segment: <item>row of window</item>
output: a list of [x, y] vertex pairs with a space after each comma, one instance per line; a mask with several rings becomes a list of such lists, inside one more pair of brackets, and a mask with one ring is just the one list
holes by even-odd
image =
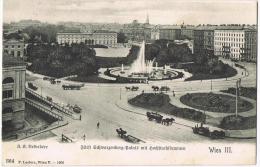
[[4, 52], [9, 54], [13, 56], [17, 56], [21, 56], [21, 52], [20, 51], [16, 51], [16, 55], [15, 55], [15, 51], [11, 50], [12, 51], [4, 50]]
[[230, 47], [238, 47], [243, 48], [244, 46], [244, 44], [239, 43], [241, 44], [235, 43], [227, 43], [219, 42], [215, 42], [214, 45], [217, 46], [222, 46], [224, 44]]
[[21, 48], [21, 45], [9, 45], [5, 45], [5, 48], [15, 48], [15, 46], [17, 46], [17, 48]]
[[[113, 40], [104, 40], [106, 41], [100, 40], [101, 41], [98, 40], [94, 41], [98, 44], [114, 44], [117, 42]], [[60, 40], [60, 43], [75, 42], [75, 43], [86, 42], [83, 40]]]
[[228, 32], [224, 33], [219, 33], [215, 32], [215, 36], [221, 36], [228, 37], [226, 36], [233, 37], [243, 37], [244, 35], [245, 34], [239, 33], [226, 33]]
[[215, 37], [215, 40], [230, 41], [237, 42], [244, 42], [244, 39], [236, 38], [223, 38]]
[[87, 36], [89, 37], [82, 35], [84, 36], [80, 35], [60, 35], [62, 36], [58, 36], [58, 38], [92, 38], [90, 37], [97, 38], [116, 38], [116, 36], [109, 36], [103, 35], [91, 36]]

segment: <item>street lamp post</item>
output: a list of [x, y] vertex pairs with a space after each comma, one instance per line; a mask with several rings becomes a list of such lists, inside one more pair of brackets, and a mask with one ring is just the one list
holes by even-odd
[[238, 114], [238, 100], [239, 88], [241, 83], [241, 79], [239, 78], [236, 82], [236, 112], [235, 110], [236, 114], [235, 112], [236, 118]]
[[[212, 91], [212, 78], [211, 80], [211, 93]], [[210, 74], [212, 74], [212, 71], [210, 69]]]
[[40, 87], [41, 89], [41, 97], [42, 95], [42, 87]]
[[120, 101], [121, 99], [121, 86], [120, 88]]
[[238, 104], [238, 82], [236, 82], [236, 112], [235, 110], [236, 113], [235, 114], [237, 118], [237, 114], [238, 110], [237, 112]]

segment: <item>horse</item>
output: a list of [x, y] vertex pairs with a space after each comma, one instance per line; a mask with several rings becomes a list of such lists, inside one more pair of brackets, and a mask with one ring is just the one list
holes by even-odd
[[127, 87], [126, 85], [125, 89], [128, 90], [126, 91], [131, 90], [131, 87]]
[[163, 125], [168, 125], [166, 126], [171, 125], [172, 125], [173, 121], [175, 121], [175, 119], [173, 118], [165, 118], [167, 119], [163, 119], [162, 122]]

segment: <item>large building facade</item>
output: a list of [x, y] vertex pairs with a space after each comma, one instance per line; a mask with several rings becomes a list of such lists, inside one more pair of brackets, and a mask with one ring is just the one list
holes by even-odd
[[205, 54], [218, 56], [235, 60], [249, 61], [256, 62], [257, 56], [257, 32], [255, 28], [250, 28], [243, 26], [199, 26], [194, 29], [194, 53], [199, 55], [201, 54]]
[[22, 128], [23, 128], [24, 124], [25, 99], [25, 80], [26, 68], [25, 63], [20, 59], [22, 58], [16, 58], [12, 56], [5, 53], [3, 56], [2, 82], [2, 119], [3, 133], [8, 132]]
[[159, 39], [173, 40], [177, 40], [179, 39], [181, 34], [181, 30], [180, 26], [160, 26], [159, 31]]
[[215, 55], [223, 57], [228, 58], [235, 60], [243, 60], [243, 56], [245, 52], [245, 30], [242, 28], [236, 28], [238, 29], [232, 28], [233, 29], [226, 28], [222, 28], [224, 29], [217, 29], [215, 30], [214, 45], [214, 51]]
[[194, 26], [182, 25], [181, 30], [181, 34], [182, 38], [187, 38], [191, 40], [194, 39], [194, 29], [195, 27]]
[[69, 43], [67, 44], [78, 43], [84, 43], [90, 45], [103, 45], [111, 47], [116, 47], [117, 45], [117, 34], [116, 32], [100, 31], [95, 31], [97, 32], [89, 33], [57, 33], [57, 40], [58, 44], [62, 44]]
[[24, 49], [25, 45], [23, 40], [11, 39], [7, 39], [3, 41], [3, 49], [4, 53], [6, 53], [10, 55], [15, 57], [19, 57], [23, 58], [24, 56]]
[[257, 60], [257, 31], [253, 29], [251, 30], [246, 30], [245, 33], [245, 49], [244, 53], [243, 58], [245, 61], [249, 61], [256, 62]]

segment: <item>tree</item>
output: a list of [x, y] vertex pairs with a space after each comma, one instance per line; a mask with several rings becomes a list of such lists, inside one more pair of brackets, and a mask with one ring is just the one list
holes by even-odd
[[127, 42], [127, 38], [123, 32], [119, 32], [117, 35], [117, 42], [120, 43], [126, 43]]

